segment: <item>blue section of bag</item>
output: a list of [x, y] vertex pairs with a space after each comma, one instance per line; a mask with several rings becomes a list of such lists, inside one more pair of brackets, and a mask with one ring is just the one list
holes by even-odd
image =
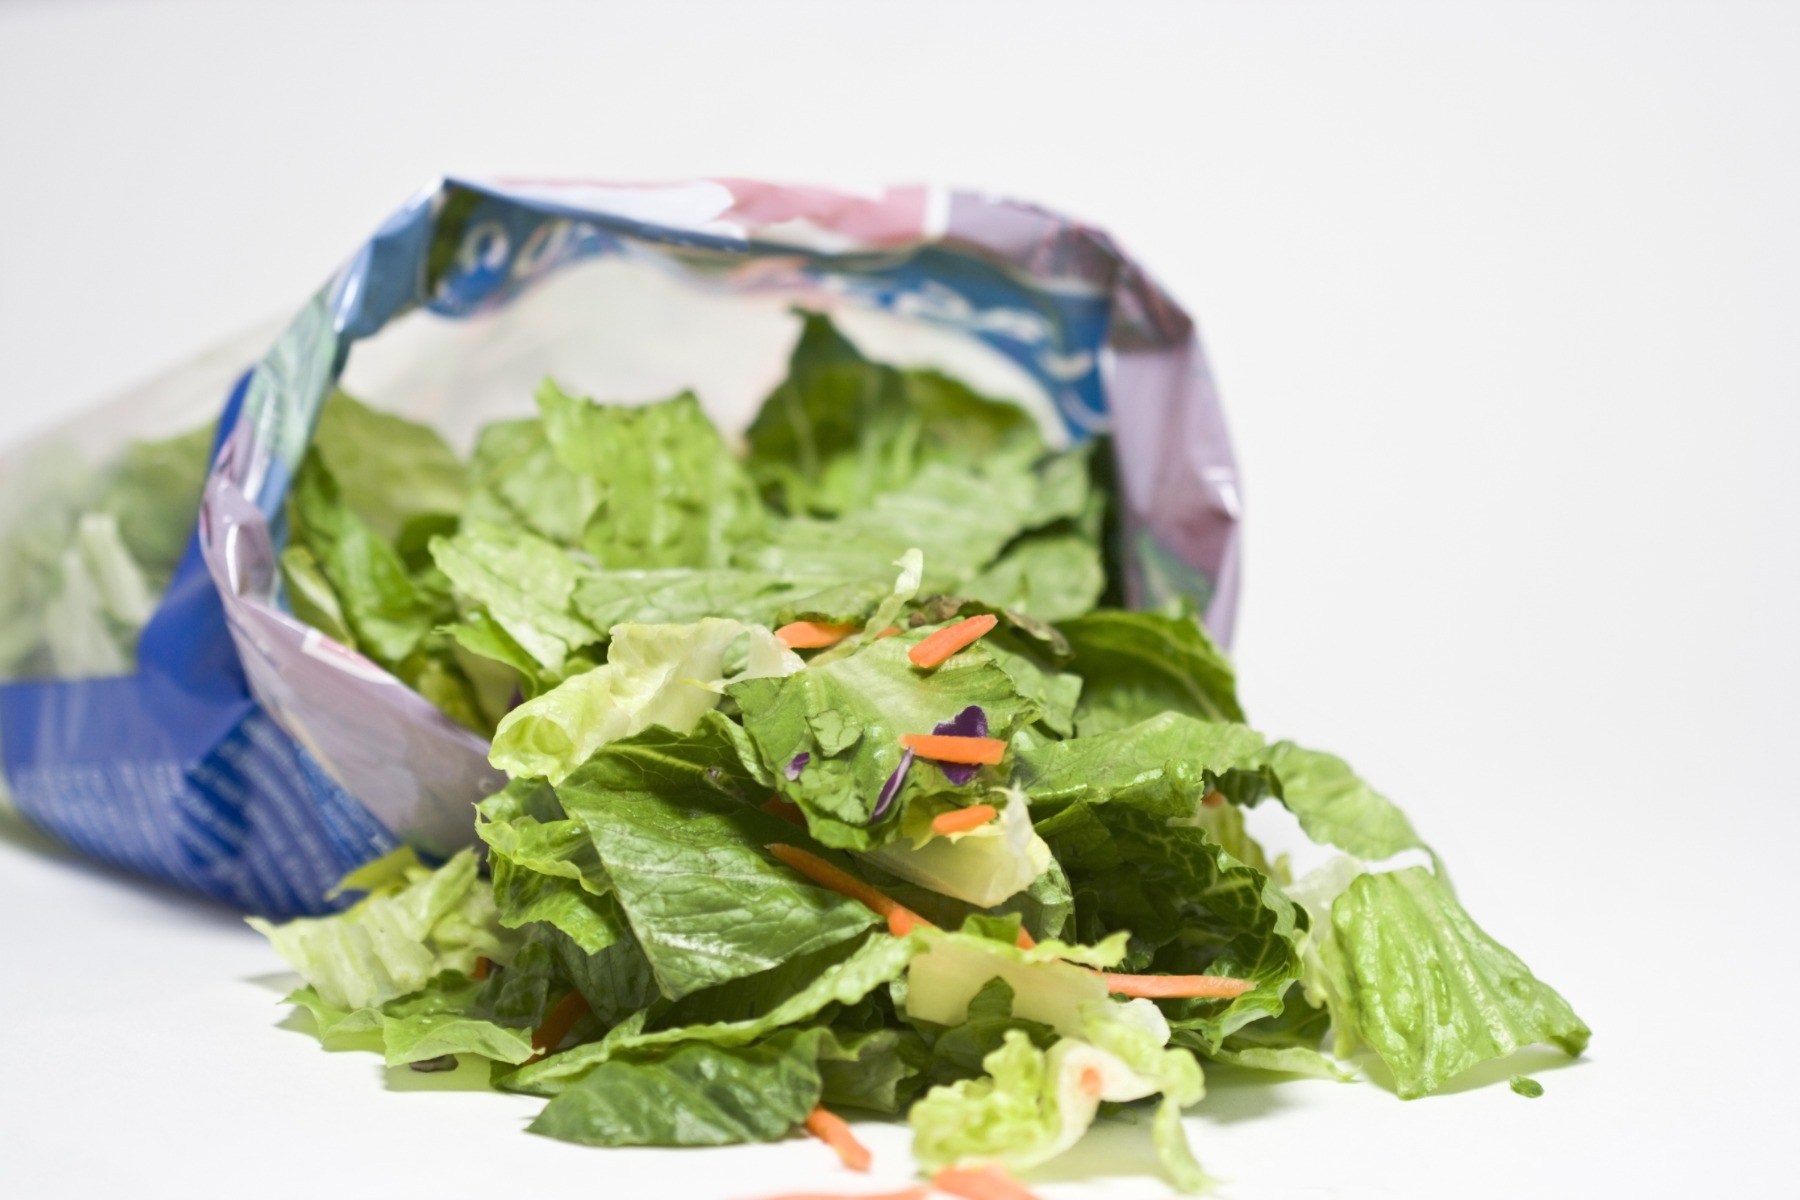
[[[340, 787], [251, 698], [216, 588], [205, 567], [197, 536], [191, 539], [168, 591], [139, 639], [137, 674], [112, 678], [0, 684], [0, 759], [15, 804], [23, 815], [64, 842], [100, 860], [244, 909], [279, 917], [329, 911], [324, 895], [349, 870], [396, 845], [396, 838]], [[230, 430], [245, 390], [241, 381], [230, 399], [219, 429]]]

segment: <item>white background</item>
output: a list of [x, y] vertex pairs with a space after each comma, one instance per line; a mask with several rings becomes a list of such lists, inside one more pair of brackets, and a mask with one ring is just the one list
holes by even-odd
[[[1773, 1195], [1791, 1179], [1793, 928], [1780, 882], [1795, 834], [1797, 405], [1800, 400], [1800, 22], [1792, 5], [1057, 4], [747, 5], [301, 4], [0, 4], [0, 442], [44, 426], [249, 324], [293, 309], [413, 188], [444, 171], [660, 180], [712, 173], [835, 184], [937, 180], [1038, 199], [1111, 228], [1198, 316], [1247, 477], [1247, 578], [1238, 648], [1245, 700], [1258, 726], [1340, 751], [1403, 805], [1448, 860], [1468, 908], [1568, 996], [1597, 1033], [1583, 1062], [1525, 1061], [1547, 1092], [1528, 1102], [1499, 1084], [1404, 1104], [1374, 1087], [1218, 1078], [1189, 1125], [1200, 1156], [1235, 1197]], [[278, 960], [229, 914], [116, 877], [10, 831], [0, 838], [0, 1191], [13, 1196], [554, 1195], [753, 1197], [796, 1187], [857, 1188], [811, 1143], [682, 1153], [583, 1150], [520, 1134], [533, 1103], [476, 1092], [409, 1092], [428, 1083], [277, 1027]], [[1164, 1194], [1130, 1169], [1148, 1134], [1124, 1128], [1032, 1178], [1045, 1197]], [[872, 1129], [879, 1184], [907, 1178], [903, 1129]]]

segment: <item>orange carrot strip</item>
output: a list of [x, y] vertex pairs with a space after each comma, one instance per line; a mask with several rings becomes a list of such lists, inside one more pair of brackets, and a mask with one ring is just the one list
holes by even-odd
[[894, 910], [886, 914], [890, 935], [897, 937], [904, 937], [920, 926], [930, 927], [930, 923], [904, 907], [896, 904]]
[[932, 1177], [932, 1185], [939, 1190], [969, 1200], [1036, 1200], [1035, 1196], [999, 1167], [990, 1166], [979, 1169], [945, 1168]]
[[904, 631], [898, 626], [889, 626], [879, 631], [875, 636], [876, 640], [880, 640], [898, 635]]
[[1135, 998], [1168, 999], [1196, 998], [1215, 999], [1231, 999], [1250, 991], [1256, 985], [1248, 980], [1223, 976], [1193, 975], [1133, 975], [1106, 973], [1104, 977], [1108, 990], [1112, 994]]
[[805, 824], [804, 814], [799, 807], [775, 794], [761, 805], [761, 810], [800, 826]]
[[490, 960], [483, 956], [478, 956], [470, 973], [470, 978], [476, 981], [485, 981], [489, 976], [491, 967]]
[[820, 885], [861, 903], [876, 913], [888, 919], [890, 931], [901, 937], [915, 926], [933, 927], [929, 922], [880, 891], [805, 850], [787, 844], [772, 844], [765, 848], [786, 865]]
[[1103, 1080], [1098, 1068], [1090, 1066], [1081, 1071], [1078, 1081], [1080, 1090], [1090, 1096], [1098, 1097], [1103, 1089]]
[[1007, 744], [1004, 740], [995, 738], [926, 734], [907, 734], [900, 739], [902, 746], [914, 750], [917, 755], [934, 761], [973, 765], [977, 764], [988, 765], [997, 764], [1002, 760]]
[[531, 1041], [537, 1052], [531, 1061], [535, 1061], [555, 1049], [568, 1034], [575, 1024], [589, 1009], [588, 1003], [579, 991], [575, 990], [567, 994], [552, 1007], [537, 1030], [533, 1033]]
[[933, 818], [931, 825], [932, 833], [943, 836], [970, 831], [989, 823], [998, 817], [998, 811], [993, 805], [979, 804], [941, 814]]
[[764, 1200], [926, 1200], [930, 1189], [923, 1187], [914, 1187], [903, 1191], [879, 1193], [796, 1193], [764, 1198]]
[[1034, 948], [1036, 944], [1035, 940], [1027, 930], [1021, 927], [1016, 938], [1016, 944], [1018, 948], [1028, 950]]
[[1217, 791], [1211, 791], [1204, 796], [1201, 801], [1202, 805], [1211, 808], [1216, 808], [1225, 803], [1225, 798], [1223, 794]]
[[856, 630], [856, 625], [839, 625], [797, 620], [776, 630], [775, 635], [791, 649], [813, 649], [829, 647], [841, 641]]
[[850, 1128], [841, 1118], [822, 1107], [815, 1107], [803, 1123], [807, 1131], [833, 1149], [846, 1167], [854, 1171], [865, 1172], [869, 1170], [872, 1155], [869, 1150], [857, 1140]]
[[922, 668], [936, 667], [992, 630], [997, 625], [997, 619], [992, 613], [973, 616], [934, 632], [910, 648], [907, 655], [913, 664]]

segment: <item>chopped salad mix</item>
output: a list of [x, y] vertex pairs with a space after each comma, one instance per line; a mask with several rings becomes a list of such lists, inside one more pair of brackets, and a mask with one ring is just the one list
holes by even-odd
[[[890, 1114], [910, 1122], [918, 1165], [954, 1195], [1012, 1195], [1006, 1174], [1054, 1159], [1103, 1114], [1146, 1108], [1162, 1173], [1183, 1191], [1206, 1184], [1180, 1120], [1202, 1098], [1205, 1063], [1348, 1080], [1361, 1053], [1408, 1099], [1529, 1042], [1581, 1052], [1590, 1033], [1562, 997], [1472, 921], [1407, 817], [1336, 757], [1261, 735], [1245, 723], [1231, 666], [1191, 611], [1123, 610], [1105, 444], [1052, 451], [1027, 413], [940, 374], [869, 362], [821, 316], [807, 314], [789, 371], [734, 450], [689, 394], [636, 408], [592, 403], [545, 382], [535, 417], [487, 426], [466, 464], [431, 430], [334, 395], [291, 495], [282, 579], [295, 615], [377, 662], [492, 744], [491, 760], [512, 781], [471, 813], [481, 845], [432, 868], [403, 848], [343, 881], [358, 901], [337, 915], [259, 927], [307, 982], [294, 995], [328, 1045], [366, 1044], [421, 1070], [486, 1059], [494, 1087], [546, 1098], [532, 1132], [591, 1145], [718, 1145], [814, 1134], [856, 1169], [869, 1161], [841, 1114]], [[1298, 880], [1251, 837], [1243, 814], [1258, 805], [1285, 805], [1307, 836], [1339, 855]]]

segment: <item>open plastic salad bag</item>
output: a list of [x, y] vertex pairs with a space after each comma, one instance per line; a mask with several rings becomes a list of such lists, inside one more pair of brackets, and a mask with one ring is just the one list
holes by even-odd
[[[1191, 600], [1219, 641], [1229, 640], [1237, 588], [1237, 474], [1192, 320], [1101, 232], [1038, 208], [970, 193], [904, 187], [869, 196], [724, 179], [655, 186], [446, 182], [425, 189], [384, 224], [278, 334], [252, 333], [150, 386], [0, 456], [0, 803], [95, 858], [257, 913], [283, 917], [331, 910], [331, 888], [350, 870], [405, 843], [438, 860], [475, 841], [471, 806], [506, 783], [488, 761], [488, 742], [377, 662], [293, 615], [307, 606], [305, 566], [288, 552], [287, 501], [327, 400], [339, 386], [436, 430], [461, 452], [485, 423], [526, 412], [545, 373], [605, 400], [638, 402], [691, 388], [722, 431], [740, 432], [775, 379], [802, 325], [794, 306], [824, 312], [888, 360], [937, 366], [1029, 410], [1054, 444], [1110, 434], [1119, 484], [1114, 546], [1134, 606]], [[438, 484], [431, 455], [397, 456], [407, 493], [427, 497]], [[346, 455], [385, 436], [379, 412], [338, 435]], [[404, 544], [410, 520], [430, 520], [421, 510], [386, 513]]]

